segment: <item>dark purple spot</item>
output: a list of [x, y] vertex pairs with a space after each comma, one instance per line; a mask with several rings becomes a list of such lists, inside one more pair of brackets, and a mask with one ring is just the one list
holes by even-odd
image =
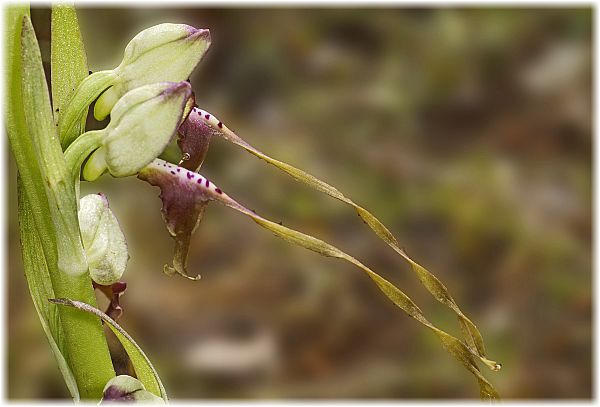
[[177, 168], [177, 172], [179, 173], [181, 169], [179, 168]]
[[206, 120], [209, 120], [210, 118], [210, 114], [207, 114], [204, 116]]
[[222, 192], [219, 188], [215, 188], [215, 190], [218, 194], [222, 194]]
[[199, 184], [203, 183], [202, 182], [202, 178], [199, 178], [197, 182]]
[[208, 189], [210, 183], [208, 179], [207, 178], [205, 184]]
[[222, 122], [219, 122], [218, 125], [219, 128], [223, 128], [223, 126]]
[[186, 173], [188, 179], [192, 179], [194, 178], [194, 174], [188, 171], [187, 174]]
[[171, 173], [171, 174], [175, 175], [176, 173], [174, 171], [170, 171]]

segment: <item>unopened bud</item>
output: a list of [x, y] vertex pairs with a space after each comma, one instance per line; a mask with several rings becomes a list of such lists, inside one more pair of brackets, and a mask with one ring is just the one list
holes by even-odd
[[128, 259], [128, 252], [126, 242], [118, 221], [110, 209], [106, 197], [101, 194], [92, 194], [84, 197], [80, 200], [80, 208], [78, 213], [81, 235], [87, 258], [90, 275], [93, 281], [101, 285], [110, 285], [120, 280], [125, 270]]

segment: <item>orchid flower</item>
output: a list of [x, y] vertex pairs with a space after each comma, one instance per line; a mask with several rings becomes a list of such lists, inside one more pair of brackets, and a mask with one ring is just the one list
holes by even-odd
[[[478, 360], [497, 372], [501, 365], [487, 358], [481, 335], [472, 321], [464, 314], [441, 281], [407, 255], [389, 229], [367, 210], [327, 183], [300, 169], [271, 157], [247, 143], [210, 112], [196, 106], [188, 77], [210, 47], [209, 31], [181, 24], [161, 24], [140, 32], [127, 44], [121, 64], [112, 70], [96, 72], [82, 80], [69, 96], [65, 93], [71, 86], [63, 86], [61, 100], [66, 101], [53, 120], [38, 46], [28, 16], [21, 16], [23, 33], [21, 41], [25, 71], [21, 79], [25, 116], [22, 120], [27, 126], [19, 135], [29, 131], [36, 142], [33, 146], [28, 136], [10, 138], [19, 159], [36, 152], [40, 162], [39, 169], [24, 159], [19, 160], [19, 171], [29, 170], [28, 174], [43, 173], [27, 191], [36, 192], [19, 198], [25, 208], [23, 228], [27, 250], [36, 254], [35, 233], [26, 212], [29, 200], [38, 203], [49, 197], [47, 212], [53, 217], [45, 229], [68, 232], [65, 239], [59, 240], [57, 268], [42, 261], [28, 263], [28, 279], [35, 266], [45, 266], [45, 272], [54, 276], [53, 284], [67, 294], [75, 292], [79, 298], [50, 298], [51, 303], [74, 308], [94, 315], [95, 333], [99, 333], [99, 317], [115, 333], [130, 356], [138, 379], [128, 376], [115, 376], [110, 366], [104, 369], [91, 386], [85, 373], [94, 372], [76, 342], [79, 325], [67, 312], [61, 313], [69, 322], [64, 329], [69, 335], [68, 349], [84, 362], [78, 365], [62, 355], [62, 349], [56, 346], [63, 373], [78, 398], [77, 387], [87, 390], [85, 395], [96, 394], [99, 380], [103, 385], [103, 401], [167, 401], [166, 393], [154, 368], [137, 344], [114, 320], [123, 312], [118, 300], [127, 286], [121, 280], [129, 258], [125, 237], [103, 194], [89, 195], [79, 199], [79, 180], [94, 181], [107, 172], [116, 178], [134, 175], [161, 190], [162, 214], [168, 230], [175, 242], [173, 263], [163, 267], [166, 274], [177, 274], [195, 281], [187, 272], [187, 258], [192, 234], [197, 229], [209, 202], [215, 201], [244, 215], [260, 226], [286, 241], [325, 256], [344, 260], [365, 273], [385, 296], [408, 315], [433, 332], [445, 348], [477, 379], [482, 399], [498, 399], [499, 395], [477, 366]], [[417, 305], [402, 291], [353, 256], [322, 240], [267, 219], [250, 210], [198, 172], [207, 154], [212, 137], [218, 137], [230, 142], [283, 171], [295, 179], [352, 207], [373, 232], [405, 260], [432, 296], [456, 314], [464, 337], [463, 341], [432, 324]], [[95, 100], [94, 116], [101, 121], [110, 115], [110, 121], [104, 129], [84, 132], [82, 122], [90, 105]], [[104, 313], [81, 299], [89, 300], [92, 287], [97, 287], [111, 299], [108, 312]], [[181, 159], [177, 164], [159, 159], [177, 132]], [[106, 345], [98, 335], [98, 349], [107, 354]], [[64, 289], [71, 280], [80, 285], [70, 291]], [[60, 335], [50, 332], [51, 342]], [[11, 89], [12, 94], [20, 96], [16, 89]], [[72, 364], [77, 370], [73, 373], [69, 370]]]
[[148, 28], [136, 35], [126, 46], [123, 59], [119, 66], [111, 70], [95, 72], [83, 80], [75, 90], [67, 109], [59, 117], [58, 125], [61, 143], [64, 149], [78, 136], [77, 125], [83, 119], [89, 105], [96, 99], [94, 115], [99, 121], [108, 116], [119, 99], [129, 91], [144, 85], [160, 82], [180, 82], [186, 80], [209, 48], [211, 42], [209, 30], [197, 29], [188, 25], [164, 23]]
[[191, 170], [160, 159], [157, 159], [138, 173], [139, 178], [161, 189], [160, 197], [163, 203], [162, 213], [170, 233], [176, 240], [176, 252], [173, 266], [165, 266], [165, 272], [170, 273], [175, 272], [187, 277], [185, 267], [185, 256], [187, 249], [181, 247], [189, 242], [190, 235], [197, 227], [206, 206], [211, 201], [216, 201], [243, 214], [262, 227], [287, 241], [328, 257], [335, 257], [346, 261], [356, 266], [368, 275], [389, 299], [411, 317], [415, 319], [435, 333], [449, 352], [459, 360], [477, 378], [482, 398], [494, 399], [499, 397], [494, 388], [481, 373], [474, 360], [478, 358], [485, 362], [475, 350], [450, 334], [436, 327], [426, 319], [419, 307], [403, 292], [355, 258], [326, 242], [264, 218], [237, 202], [206, 177]]

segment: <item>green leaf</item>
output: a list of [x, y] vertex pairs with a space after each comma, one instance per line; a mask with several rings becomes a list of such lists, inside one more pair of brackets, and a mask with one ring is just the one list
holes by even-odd
[[21, 30], [23, 17], [29, 14], [28, 6], [8, 6], [5, 15], [6, 42], [5, 55], [7, 101], [6, 122], [8, 136], [19, 173], [18, 184], [18, 199], [20, 236], [25, 274], [36, 311], [70, 393], [74, 399], [79, 399], [79, 393], [72, 374], [65, 359], [66, 352], [59, 315], [47, 306], [46, 299], [54, 295], [49, 278], [50, 273], [57, 272], [56, 234], [55, 235], [45, 190], [25, 118], [21, 88], [22, 77], [21, 50]]
[[[334, 187], [306, 172], [286, 163], [270, 157], [249, 144], [232, 131], [213, 115], [195, 107], [190, 114], [187, 121], [202, 120], [213, 129], [212, 135], [218, 134], [228, 141], [241, 147], [250, 153], [283, 171], [296, 180], [345, 203], [353, 207], [359, 215], [377, 236], [387, 244], [397, 253], [407, 261], [421, 282], [436, 300], [447, 306], [456, 314], [469, 346], [475, 350], [482, 361], [493, 370], [499, 370], [502, 365], [486, 358], [482, 336], [473, 322], [465, 316], [446, 288], [439, 279], [422, 266], [410, 258], [402, 249], [396, 239], [383, 223], [379, 221], [376, 217], [364, 208], [355, 203]], [[207, 131], [201, 131], [201, 135]]]
[[[24, 185], [33, 184], [33, 188], [24, 188], [34, 214], [48, 269], [55, 295], [96, 303], [91, 280], [87, 272], [87, 265], [80, 238], [74, 187], [70, 180], [54, 125], [47, 86], [35, 33], [28, 15], [23, 15], [21, 21], [12, 21], [20, 26], [20, 53], [13, 53], [8, 57], [20, 59], [21, 93], [17, 103], [9, 102], [16, 115], [23, 115], [27, 131], [11, 133], [11, 144]], [[77, 382], [79, 393], [82, 399], [100, 399], [104, 384], [115, 375], [100, 320], [90, 315], [82, 315], [72, 310], [59, 310], [64, 336], [64, 355]], [[37, 165], [37, 173], [30, 170], [33, 162]]]
[[112, 330], [124, 347], [130, 358], [136, 373], [138, 379], [142, 382], [146, 389], [166, 401], [168, 400], [166, 392], [158, 374], [148, 358], [140, 347], [126, 331], [117, 324], [114, 320], [104, 313], [96, 308], [86, 303], [63, 298], [49, 299], [49, 301], [55, 304], [73, 307], [79, 310], [93, 314], [99, 317], [108, 324], [109, 328]]
[[33, 215], [45, 256], [51, 264], [56, 257], [56, 241], [49, 206], [47, 201], [45, 188], [25, 117], [23, 97], [21, 89], [22, 77], [21, 48], [21, 30], [23, 17], [29, 14], [29, 9], [25, 6], [18, 7], [14, 5], [7, 7], [5, 16], [6, 20], [7, 45], [5, 55], [6, 59], [6, 87], [7, 107], [6, 116], [7, 132], [18, 171], [21, 176], [21, 185], [32, 207], [37, 208]]
[[65, 350], [64, 333], [56, 307], [50, 307], [46, 300], [55, 296], [51, 283], [49, 272], [36, 227], [33, 220], [33, 212], [22, 187], [20, 176], [17, 181], [18, 191], [19, 223], [22, 251], [23, 265], [27, 282], [32, 299], [43, 329], [46, 335], [52, 351], [57, 361], [58, 366], [70, 393], [75, 401], [79, 401], [79, 393], [75, 379], [64, 355]]
[[[75, 9], [72, 5], [62, 4], [56, 4], [52, 6], [51, 21], [51, 69], [52, 99], [55, 123], [59, 123], [61, 114], [73, 95], [75, 90], [79, 84], [88, 74], [87, 59]], [[87, 113], [83, 115], [80, 125], [75, 127], [73, 131], [80, 134], [84, 131]]]
[[21, 38], [22, 55], [21, 55], [23, 75], [22, 81], [23, 105], [27, 126], [34, 145], [37, 160], [40, 166], [49, 202], [53, 222], [57, 232], [61, 237], [57, 242], [59, 268], [66, 273], [73, 275], [80, 275], [87, 272], [87, 267], [84, 250], [79, 237], [79, 228], [76, 215], [77, 211], [77, 204], [74, 185], [70, 182], [70, 178], [54, 125], [48, 92], [40, 52], [34, 30], [29, 17], [24, 16]]

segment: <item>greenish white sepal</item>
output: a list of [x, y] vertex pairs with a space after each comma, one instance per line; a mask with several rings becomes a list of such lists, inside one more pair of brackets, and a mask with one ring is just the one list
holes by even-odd
[[101, 194], [91, 194], [80, 199], [80, 208], [78, 213], [81, 235], [87, 258], [91, 278], [97, 283], [103, 285], [110, 285], [120, 280], [125, 270], [128, 259], [128, 252], [126, 242], [117, 219], [109, 208], [107, 198]]
[[102, 120], [109, 115], [119, 98], [129, 91], [137, 87], [151, 83], [168, 81], [177, 82], [188, 79], [194, 69], [208, 49], [211, 42], [209, 30], [203, 29], [197, 29], [188, 25], [166, 23], [154, 26], [142, 31], [134, 37], [126, 47], [123, 60], [119, 66], [113, 70], [118, 76], [112, 87], [106, 90], [97, 100], [94, 110], [94, 115], [97, 120]]
[[95, 180], [107, 170], [115, 177], [121, 177], [133, 175], [147, 165], [165, 149], [175, 134], [180, 123], [186, 106], [192, 95], [191, 85], [184, 81], [179, 83], [165, 82], [142, 86], [125, 94], [114, 107], [109, 125], [104, 129], [85, 133], [71, 144], [65, 152], [65, 159], [73, 174], [78, 174], [85, 158], [91, 155], [83, 169], [83, 178], [89, 181]]
[[164, 150], [176, 132], [186, 104], [192, 93], [191, 86], [187, 81], [177, 83], [161, 83], [143, 86], [128, 93], [114, 106], [111, 123], [106, 129], [106, 137], [102, 145], [106, 150], [105, 158], [108, 169], [113, 176], [122, 177], [136, 174], [140, 170], [148, 164]]

